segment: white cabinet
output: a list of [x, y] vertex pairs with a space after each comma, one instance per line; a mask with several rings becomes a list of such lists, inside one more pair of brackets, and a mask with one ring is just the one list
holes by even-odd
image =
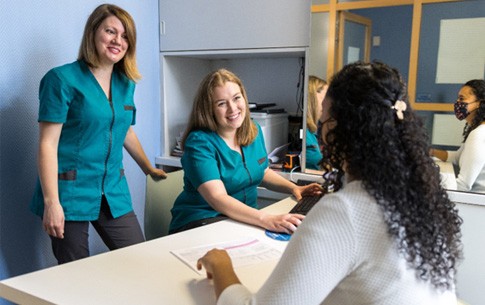
[[310, 39], [310, 30], [311, 0], [304, 0], [160, 0], [161, 33], [160, 37], [161, 89], [161, 124], [162, 128], [161, 155], [157, 158], [156, 163], [163, 166], [180, 166], [179, 158], [171, 157], [170, 153], [176, 144], [176, 139], [185, 129], [192, 106], [194, 95], [201, 80], [208, 73], [218, 68], [226, 68], [234, 72], [242, 79], [247, 91], [249, 102], [264, 103], [276, 103], [278, 108], [283, 108], [292, 115], [302, 111], [298, 104], [306, 94], [306, 86], [304, 81], [307, 77], [306, 69]]
[[309, 46], [311, 1], [307, 0], [159, 0], [160, 16], [160, 51], [212, 50], [293, 47], [304, 47]]

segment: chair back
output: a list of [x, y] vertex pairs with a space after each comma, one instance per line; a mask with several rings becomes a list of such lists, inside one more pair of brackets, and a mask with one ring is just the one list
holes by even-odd
[[184, 184], [183, 179], [184, 174], [183, 170], [168, 173], [167, 179], [155, 180], [149, 175], [147, 175], [146, 188], [146, 196], [144, 218], [144, 228], [146, 241], [167, 235], [170, 222], [172, 217], [170, 211], [176, 199], [183, 189]]

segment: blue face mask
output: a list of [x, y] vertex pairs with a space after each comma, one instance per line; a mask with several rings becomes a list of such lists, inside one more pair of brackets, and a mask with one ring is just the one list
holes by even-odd
[[461, 121], [462, 120], [466, 118], [471, 112], [468, 111], [468, 105], [470, 104], [477, 103], [478, 101], [467, 103], [461, 101], [457, 101], [454, 105], [454, 112], [457, 119]]

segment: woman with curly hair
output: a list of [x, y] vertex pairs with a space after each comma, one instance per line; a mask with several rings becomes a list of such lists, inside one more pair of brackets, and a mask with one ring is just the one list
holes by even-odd
[[440, 183], [439, 172], [429, 155], [429, 145], [421, 123], [408, 104], [404, 85], [398, 71], [380, 63], [355, 63], [346, 66], [332, 78], [323, 106], [325, 120], [322, 129], [323, 142], [327, 146], [326, 163], [344, 173], [345, 183], [337, 192], [325, 195], [307, 216], [291, 239], [281, 259], [270, 277], [254, 296], [238, 280], [226, 251], [213, 249], [198, 261], [198, 268], [204, 267], [208, 277], [213, 279], [218, 304], [427, 304], [457, 304], [454, 288], [456, 265], [461, 253], [460, 230], [461, 220]]
[[466, 191], [485, 192], [485, 154], [483, 153], [485, 150], [485, 80], [476, 79], [469, 81], [462, 86], [458, 94], [458, 97], [454, 105], [454, 109], [457, 119], [466, 121], [463, 133], [464, 140], [462, 146], [456, 151], [448, 151], [435, 149], [431, 149], [431, 155], [435, 156], [443, 161], [447, 161], [459, 166], [459, 170], [456, 181], [458, 190]]

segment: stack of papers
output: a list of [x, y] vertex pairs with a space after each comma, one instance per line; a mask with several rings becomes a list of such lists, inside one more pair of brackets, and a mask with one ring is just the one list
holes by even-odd
[[171, 251], [174, 255], [192, 269], [199, 274], [203, 274], [202, 270], [197, 270], [197, 261], [209, 251], [215, 248], [226, 250], [231, 258], [234, 268], [236, 269], [243, 266], [247, 266], [271, 260], [278, 260], [281, 256], [282, 252], [255, 238], [246, 238], [240, 240], [224, 242], [222, 243], [206, 245]]

